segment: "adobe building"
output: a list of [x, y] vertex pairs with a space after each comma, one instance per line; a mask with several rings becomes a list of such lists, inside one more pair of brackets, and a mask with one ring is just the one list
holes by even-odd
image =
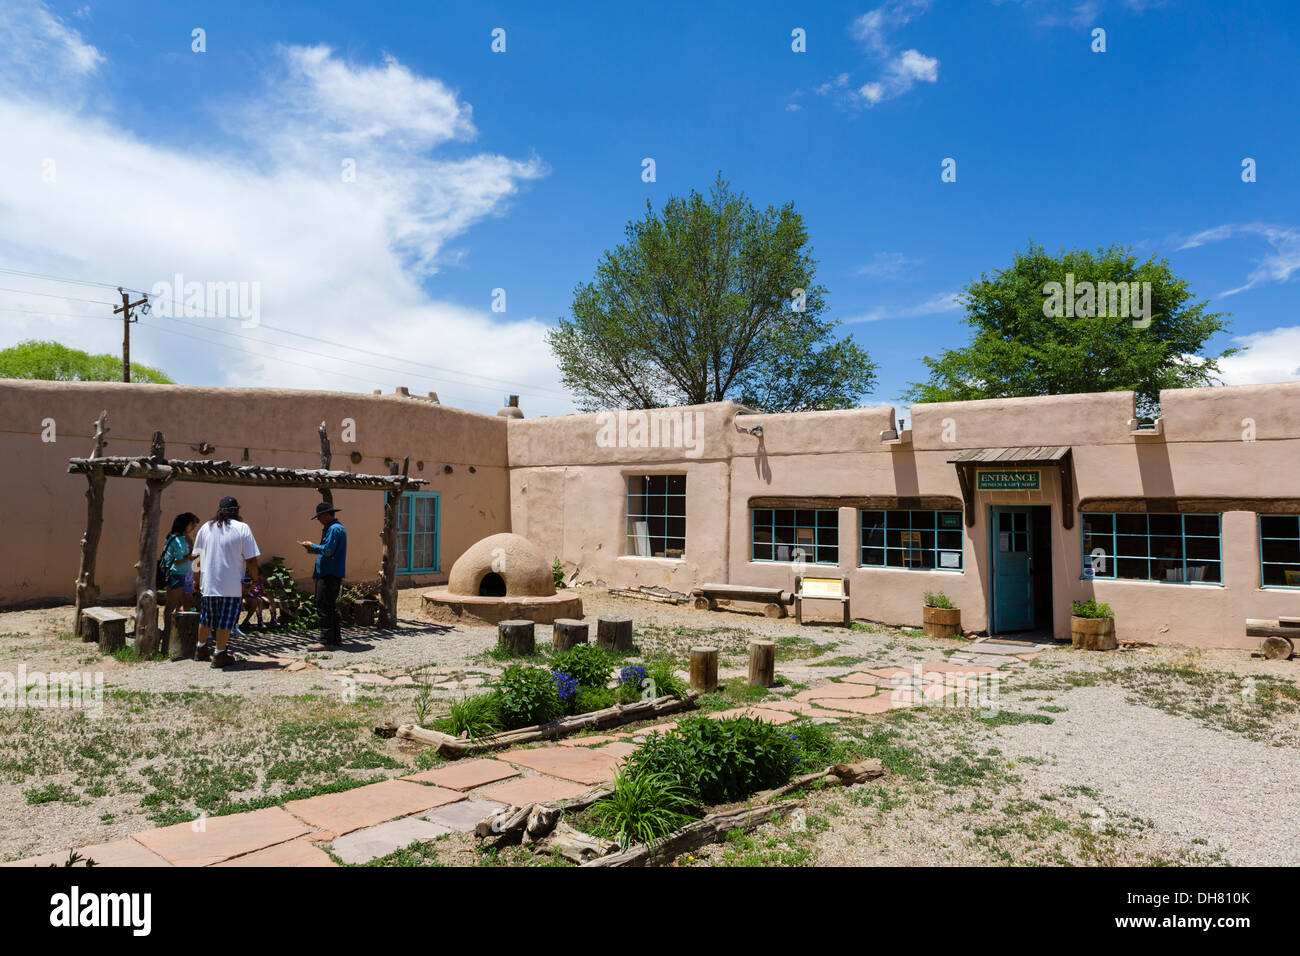
[[[1071, 602], [1093, 597], [1112, 606], [1120, 640], [1253, 650], [1244, 619], [1300, 615], [1300, 383], [1165, 391], [1155, 428], [1138, 428], [1132, 392], [914, 405], [910, 427], [899, 430], [891, 407], [762, 415], [730, 402], [684, 408], [529, 419], [515, 407], [491, 417], [408, 396], [104, 383], [0, 382], [0, 441], [6, 456], [0, 499], [10, 544], [0, 556], [0, 605], [71, 599], [85, 517], [85, 479], [67, 473], [68, 458], [89, 454], [92, 421], [109, 410], [109, 455], [147, 454], [153, 430], [165, 432], [169, 455], [212, 459], [307, 468], [320, 465], [316, 426], [326, 420], [337, 468], [381, 474], [409, 455], [411, 475], [430, 482], [404, 501], [399, 576], [408, 585], [444, 584], [455, 560], [487, 535], [514, 532], [565, 563], [578, 582], [687, 592], [704, 581], [792, 588], [797, 573], [848, 578], [853, 618], [918, 626], [925, 592], [944, 591], [961, 609], [964, 628], [995, 633], [1034, 631], [1068, 639]], [[302, 575], [311, 568], [296, 540], [312, 536], [314, 498], [301, 492], [243, 487], [235, 492], [266, 556], [281, 555]], [[109, 486], [97, 577], [105, 599], [132, 598], [141, 492], [118, 482]], [[350, 533], [349, 578], [377, 576], [382, 505], [362, 492], [338, 491], [335, 498]], [[164, 520], [185, 509], [208, 518], [222, 489], [189, 485], [167, 490]]]

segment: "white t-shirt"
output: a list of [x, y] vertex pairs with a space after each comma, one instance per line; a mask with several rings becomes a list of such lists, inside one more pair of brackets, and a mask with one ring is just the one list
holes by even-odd
[[201, 595], [207, 597], [240, 597], [242, 593], [242, 580], [246, 573], [246, 559], [258, 557], [260, 553], [250, 528], [246, 523], [232, 519], [223, 526], [208, 521], [197, 532], [193, 551], [199, 558], [199, 573], [201, 580]]

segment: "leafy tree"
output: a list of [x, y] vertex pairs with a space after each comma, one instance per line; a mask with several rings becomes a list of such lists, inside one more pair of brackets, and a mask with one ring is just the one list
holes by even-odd
[[[626, 225], [627, 242], [602, 256], [594, 281], [575, 288], [571, 319], [562, 318], [547, 337], [565, 382], [586, 411], [616, 408], [636, 409], [734, 399], [766, 411], [851, 407], [874, 385], [876, 365], [851, 338], [839, 339], [832, 334], [839, 322], [824, 319], [825, 291], [815, 280], [815, 262], [805, 248], [809, 235], [792, 204], [760, 211], [719, 177], [707, 197], [694, 190], [687, 198], [670, 198], [658, 216], [648, 201], [645, 218]], [[799, 312], [795, 290], [805, 291]]]
[[[14, 346], [0, 351], [0, 378], [58, 381], [121, 381], [122, 361], [120, 357], [109, 354], [92, 355], [86, 352], [70, 348], [53, 341], [26, 340]], [[132, 362], [131, 377], [133, 382], [172, 384], [172, 380], [160, 370]]]
[[[969, 345], [923, 359], [931, 372], [928, 382], [914, 383], [905, 398], [915, 403], [1124, 390], [1137, 392], [1139, 415], [1151, 415], [1157, 410], [1160, 390], [1218, 384], [1219, 360], [1240, 350], [1231, 348], [1216, 355], [1205, 355], [1205, 341], [1227, 328], [1226, 313], [1207, 313], [1206, 303], [1194, 301], [1187, 282], [1172, 273], [1167, 260], [1152, 258], [1140, 263], [1129, 248], [1116, 246], [1096, 250], [1063, 250], [1055, 257], [1031, 243], [1025, 252], [1017, 252], [1010, 268], [981, 278], [965, 287], [966, 322], [973, 330]], [[1062, 295], [1053, 302], [1049, 283], [1065, 284], [1069, 273], [1076, 290], [1089, 288], [1081, 283], [1150, 283], [1150, 319], [1115, 317], [1112, 298], [1092, 303], [1076, 298], [1073, 310]], [[1044, 314], [1055, 311], [1094, 312], [1090, 315]]]

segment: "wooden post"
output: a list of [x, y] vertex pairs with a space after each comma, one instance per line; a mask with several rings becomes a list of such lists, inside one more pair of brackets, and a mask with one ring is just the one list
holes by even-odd
[[[152, 657], [158, 650], [157, 596], [155, 592], [155, 570], [161, 513], [161, 494], [171, 478], [161, 479], [147, 479], [143, 499], [138, 551], [134, 645], [137, 656], [144, 658]], [[162, 432], [154, 431], [151, 447], [151, 461], [156, 465], [165, 464], [165, 444]]]
[[589, 640], [589, 625], [584, 621], [573, 619], [557, 619], [553, 625], [553, 649], [557, 652], [567, 651], [577, 644], [586, 644]]
[[168, 636], [168, 652], [170, 660], [174, 661], [192, 658], [196, 652], [198, 624], [198, 613], [193, 611], [175, 611], [171, 617], [171, 630]]
[[[327, 435], [326, 422], [322, 421], [318, 429], [321, 447], [321, 468], [327, 471], [331, 469], [332, 457], [330, 443]], [[319, 491], [324, 502], [329, 506], [333, 506], [332, 490], [328, 487], [319, 487]]]
[[695, 647], [690, 649], [690, 685], [691, 689], [700, 693], [710, 693], [716, 690], [718, 682], [718, 660], [719, 652], [717, 648], [705, 647]]
[[[106, 479], [102, 471], [95, 470], [87, 473], [87, 523], [81, 542], [81, 557], [78, 577], [76, 583], [74, 613], [74, 632], [84, 641], [88, 639], [83, 628], [82, 616], [85, 609], [98, 603], [99, 590], [94, 580], [98, 546], [102, 531], [104, 494]], [[103, 457], [108, 429], [106, 425], [107, 413], [106, 408], [95, 422], [94, 443], [90, 457], [97, 458]]]
[[396, 573], [397, 547], [397, 520], [403, 489], [400, 488], [385, 492], [384, 524], [381, 532], [382, 546], [381, 571], [381, 596], [382, 608], [380, 626], [386, 628], [395, 628], [397, 620], [397, 577]]
[[749, 683], [754, 686], [772, 687], [775, 683], [774, 669], [775, 663], [775, 641], [756, 640], [749, 643]]
[[513, 656], [530, 656], [535, 653], [535, 639], [534, 622], [527, 620], [506, 620], [498, 623], [498, 646], [507, 649]]
[[597, 621], [597, 642], [600, 647], [622, 653], [630, 652], [633, 647], [633, 622], [631, 617], [627, 615], [600, 615]]

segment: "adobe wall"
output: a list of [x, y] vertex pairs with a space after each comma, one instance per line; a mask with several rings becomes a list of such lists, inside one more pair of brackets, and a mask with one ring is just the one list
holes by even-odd
[[[142, 384], [5, 381], [0, 382], [0, 454], [7, 465], [0, 474], [6, 544], [0, 555], [0, 606], [72, 598], [86, 516], [85, 477], [67, 474], [67, 459], [89, 455], [94, 420], [103, 408], [109, 411], [108, 455], [147, 454], [153, 430], [163, 431], [169, 457], [203, 458], [193, 447], [204, 441], [217, 446], [210, 458], [242, 464], [247, 447], [248, 463], [313, 469], [321, 464], [317, 427], [326, 420], [333, 453], [332, 468], [363, 473], [388, 474], [384, 459], [411, 456], [410, 475], [430, 481], [423, 490], [441, 492], [441, 575], [398, 578], [401, 585], [444, 581], [454, 559], [478, 538], [510, 528], [505, 420], [404, 397], [270, 389], [204, 388]], [[236, 496], [265, 556], [282, 555], [299, 577], [310, 578], [312, 562], [296, 540], [319, 540], [320, 526], [312, 517], [320, 495], [311, 489], [268, 489], [174, 482], [163, 494], [163, 534], [176, 513], [189, 510], [207, 520], [224, 494]], [[122, 478], [107, 481], [104, 526], [96, 576], [105, 600], [133, 599], [143, 481]], [[384, 495], [376, 492], [335, 491], [335, 502], [349, 534], [348, 578], [353, 581], [378, 577]], [[340, 430], [345, 417], [356, 421], [356, 443], [344, 443]], [[56, 441], [42, 442], [43, 420], [54, 419]], [[363, 456], [359, 464], [349, 461], [354, 450]]]

